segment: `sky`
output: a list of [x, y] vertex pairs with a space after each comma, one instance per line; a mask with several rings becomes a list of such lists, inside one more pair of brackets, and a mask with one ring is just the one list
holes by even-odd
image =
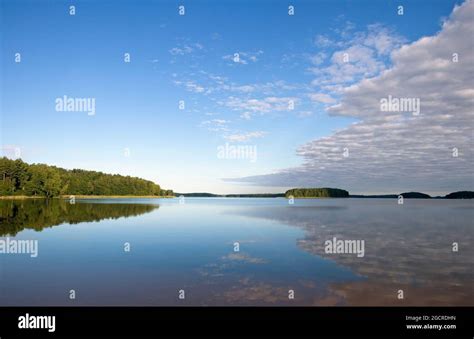
[[[1, 98], [0, 153], [11, 158], [20, 157], [28, 163], [44, 163], [70, 169], [79, 168], [142, 177], [179, 192], [248, 193], [281, 192], [294, 187], [339, 187], [356, 194], [395, 193], [415, 191], [437, 194], [474, 189], [473, 171], [474, 38], [474, 8], [474, 1], [244, 1], [22, 1], [2, 0], [0, 28], [1, 42]], [[381, 109], [381, 99], [389, 97], [419, 101], [419, 112]], [[57, 108], [64, 96], [72, 100], [84, 98], [95, 102], [94, 115], [78, 105], [69, 110]], [[288, 15], [291, 4], [295, 14]]]

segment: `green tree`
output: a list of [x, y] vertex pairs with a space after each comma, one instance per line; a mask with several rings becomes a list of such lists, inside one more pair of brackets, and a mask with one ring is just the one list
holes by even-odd
[[52, 166], [41, 164], [35, 164], [29, 165], [21, 160], [11, 160], [4, 157], [0, 159], [0, 195], [39, 195], [47, 197], [51, 197], [59, 195], [127, 195], [173, 195], [172, 191], [168, 191], [162, 190], [160, 186], [151, 181], [129, 176], [113, 175], [95, 171], [87, 171], [78, 169], [68, 170]]

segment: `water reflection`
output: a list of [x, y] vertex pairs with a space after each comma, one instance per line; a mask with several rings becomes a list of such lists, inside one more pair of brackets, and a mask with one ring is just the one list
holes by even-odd
[[[370, 199], [357, 199], [339, 200], [332, 199], [317, 204], [306, 202], [298, 202], [293, 206], [240, 210], [239, 214], [276, 221], [297, 227], [305, 231], [304, 236], [298, 240], [298, 246], [312, 254], [330, 259], [366, 278], [362, 281], [338, 282], [330, 285], [333, 304], [340, 302], [350, 305], [474, 305], [474, 272], [473, 223], [474, 217], [472, 201], [422, 200], [410, 200], [403, 206], [397, 205], [396, 200]], [[342, 239], [360, 239], [365, 241], [365, 255], [362, 259], [352, 254], [326, 254], [324, 242], [333, 238]], [[398, 290], [403, 290], [405, 299], [397, 299]], [[453, 242], [458, 243], [459, 251], [453, 253]], [[318, 305], [325, 304], [321, 301], [315, 301]]]
[[[0, 255], [0, 305], [226, 305], [474, 305], [473, 290], [473, 224], [474, 216], [472, 201], [426, 200], [408, 200], [401, 206], [389, 199], [345, 199], [299, 200], [289, 206], [286, 199], [187, 199], [184, 205], [176, 199], [129, 199], [118, 200], [77, 201], [74, 206], [63, 200], [0, 201], [0, 234], [17, 238], [38, 239], [40, 252], [39, 257]], [[341, 239], [360, 239], [365, 241], [365, 257], [347, 254], [330, 255], [324, 252], [324, 242], [334, 237]], [[68, 290], [75, 288], [81, 297], [72, 303], [68, 298]], [[79, 225], [72, 227], [55, 227], [46, 232], [36, 232], [52, 226], [66, 223]], [[186, 300], [179, 300], [176, 292], [181, 289], [186, 289]], [[122, 245], [130, 242], [132, 250], [125, 253]], [[452, 252], [452, 242], [458, 242], [459, 252]], [[404, 291], [404, 300], [396, 299], [399, 289]], [[241, 249], [234, 253], [234, 244], [238, 240]], [[289, 299], [289, 290], [294, 290], [294, 299]]]
[[95, 222], [106, 219], [116, 219], [124, 217], [130, 217], [148, 213], [159, 207], [159, 205], [143, 204], [111, 203], [98, 203], [82, 201], [78, 201], [74, 204], [70, 204], [68, 200], [58, 199], [29, 199], [27, 200], [0, 200], [0, 236], [13, 236], [25, 229], [31, 229], [40, 231], [46, 228], [66, 223], [73, 224], [77, 224], [83, 222]]

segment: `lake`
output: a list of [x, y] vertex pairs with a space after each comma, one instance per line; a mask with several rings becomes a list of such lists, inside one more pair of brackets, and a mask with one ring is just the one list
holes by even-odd
[[[21, 240], [37, 241], [37, 257], [26, 253], [0, 253], [0, 306], [118, 305], [159, 306], [221, 305], [225, 306], [262, 305], [302, 306], [411, 305], [474, 305], [473, 200], [407, 199], [400, 205], [393, 199], [300, 199], [291, 204], [283, 198], [187, 198], [181, 199], [112, 199], [78, 200], [73, 204], [66, 200], [52, 199], [0, 200], [0, 238], [4, 243]], [[364, 253], [327, 253], [327, 241], [340, 240], [364, 240]]]

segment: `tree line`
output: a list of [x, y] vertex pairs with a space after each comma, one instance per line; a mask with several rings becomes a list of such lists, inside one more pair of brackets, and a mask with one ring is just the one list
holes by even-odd
[[349, 197], [349, 192], [345, 190], [334, 188], [294, 188], [296, 189], [291, 189], [285, 192], [285, 196], [288, 198], [292, 197], [297, 198], [319, 198], [340, 197], [342, 198]]
[[53, 197], [63, 195], [112, 195], [153, 196], [169, 196], [173, 195], [173, 190], [163, 190], [159, 185], [147, 180], [135, 177], [107, 174], [100, 172], [77, 169], [69, 170], [53, 166], [42, 164], [27, 164], [20, 159], [12, 160], [5, 157], [0, 158], [0, 196], [10, 196], [16, 195]]

